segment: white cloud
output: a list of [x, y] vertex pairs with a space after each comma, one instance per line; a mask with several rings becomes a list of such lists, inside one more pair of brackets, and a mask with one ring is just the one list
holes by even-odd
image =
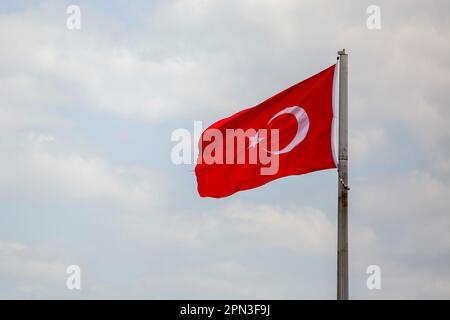
[[[390, 298], [448, 298], [450, 294], [450, 288], [448, 284], [448, 268], [450, 245], [450, 237], [447, 231], [450, 227], [450, 219], [448, 213], [450, 205], [448, 197], [450, 190], [449, 184], [423, 172], [412, 171], [402, 174], [397, 174], [390, 177], [374, 177], [366, 181], [355, 181], [352, 189], [350, 206], [353, 223], [361, 225], [369, 230], [376, 236], [370, 246], [363, 246], [357, 245], [360, 239], [352, 230], [351, 237], [352, 260], [355, 274], [361, 274], [369, 264], [376, 264], [382, 268], [384, 285], [381, 292], [369, 292], [362, 289], [357, 292], [369, 297]], [[358, 281], [364, 281], [360, 275]]]
[[385, 144], [385, 131], [380, 128], [375, 129], [357, 130], [349, 131], [349, 146], [351, 146], [349, 149], [349, 158], [352, 162], [357, 163], [363, 163], [369, 157], [374, 157]]
[[40, 251], [17, 242], [7, 242], [0, 240], [0, 278], [3, 284], [0, 292], [0, 296], [5, 299], [18, 298], [35, 298], [56, 296], [57, 292], [60, 292], [60, 287], [65, 287], [66, 272], [66, 266], [54, 257], [44, 254]]
[[162, 213], [150, 215], [143, 213], [136, 215], [120, 216], [118, 223], [122, 231], [129, 237], [139, 238], [150, 244], [162, 242], [187, 245], [197, 248], [206, 248], [212, 245], [216, 249], [233, 252], [241, 252], [253, 248], [264, 247], [274, 249], [285, 250], [299, 254], [325, 256], [334, 254], [335, 232], [332, 224], [324, 213], [314, 208], [307, 208], [285, 209], [268, 205], [236, 202], [225, 206], [220, 206], [211, 212], [191, 212], [180, 209], [180, 212], [172, 212], [168, 215]]
[[32, 198], [44, 197], [50, 199], [74, 199], [84, 201], [102, 201], [119, 204], [129, 208], [151, 208], [163, 201], [162, 193], [163, 183], [159, 181], [158, 175], [143, 169], [133, 168], [123, 168], [111, 165], [105, 160], [95, 155], [78, 153], [67, 150], [60, 144], [52, 148], [56, 138], [48, 135], [36, 133], [30, 133], [26, 135], [5, 135], [0, 141], [0, 153], [4, 155], [0, 160], [0, 166], [6, 170], [0, 177], [0, 187], [4, 192]]

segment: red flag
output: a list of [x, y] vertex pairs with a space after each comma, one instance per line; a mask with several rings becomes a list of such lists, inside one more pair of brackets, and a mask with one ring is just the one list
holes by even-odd
[[283, 91], [254, 107], [243, 110], [227, 118], [220, 120], [209, 127], [202, 133], [199, 143], [199, 155], [195, 170], [200, 196], [220, 198], [228, 196], [236, 192], [257, 187], [276, 179], [286, 176], [302, 174], [324, 169], [336, 168], [333, 152], [332, 130], [333, 118], [333, 87], [335, 64], [317, 74]]

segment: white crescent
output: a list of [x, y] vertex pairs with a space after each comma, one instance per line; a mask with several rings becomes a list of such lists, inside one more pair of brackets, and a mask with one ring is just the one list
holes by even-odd
[[267, 124], [268, 124], [273, 120], [279, 116], [285, 114], [291, 114], [296, 117], [297, 123], [297, 131], [295, 136], [291, 142], [287, 146], [280, 150], [271, 152], [273, 151], [266, 150], [266, 151], [277, 155], [289, 152], [295, 147], [303, 141], [307, 134], [309, 129], [309, 120], [308, 116], [303, 108], [297, 106], [294, 106], [283, 109], [272, 117]]

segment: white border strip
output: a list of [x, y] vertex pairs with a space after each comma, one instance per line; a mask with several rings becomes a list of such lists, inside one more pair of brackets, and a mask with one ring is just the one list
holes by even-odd
[[334, 75], [333, 79], [332, 100], [332, 108], [333, 114], [331, 130], [331, 144], [333, 157], [336, 167], [338, 167], [337, 154], [336, 156], [337, 143], [336, 136], [337, 124], [336, 126], [337, 121], [336, 110], [337, 110], [336, 105], [336, 101], [337, 89], [336, 91], [337, 83], [337, 76], [339, 71], [339, 65], [340, 61], [338, 60], [335, 65]]

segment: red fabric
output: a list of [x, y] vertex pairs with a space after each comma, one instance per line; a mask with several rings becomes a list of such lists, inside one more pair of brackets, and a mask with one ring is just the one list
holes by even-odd
[[[200, 152], [195, 169], [200, 196], [219, 198], [228, 196], [239, 191], [258, 187], [271, 181], [285, 176], [302, 174], [324, 169], [336, 168], [332, 146], [332, 127], [333, 113], [332, 100], [335, 65], [332, 66], [309, 78], [283, 91], [254, 107], [243, 110], [229, 117], [212, 124], [201, 136]], [[268, 126], [269, 120], [279, 112], [293, 106], [297, 106], [303, 108], [307, 115], [309, 122], [309, 128], [303, 140], [290, 151], [279, 155], [279, 168], [277, 173], [272, 175], [261, 175], [260, 169], [267, 166], [259, 163], [253, 164], [225, 164], [206, 164], [202, 152], [208, 144], [214, 141], [204, 141], [205, 132], [212, 128], [220, 130], [225, 136], [225, 129], [279, 129], [279, 151], [293, 141], [299, 127], [296, 117], [291, 114], [284, 114], [274, 118]], [[236, 152], [249, 152], [249, 142], [245, 146]], [[226, 149], [225, 137], [224, 139], [224, 153]]]

